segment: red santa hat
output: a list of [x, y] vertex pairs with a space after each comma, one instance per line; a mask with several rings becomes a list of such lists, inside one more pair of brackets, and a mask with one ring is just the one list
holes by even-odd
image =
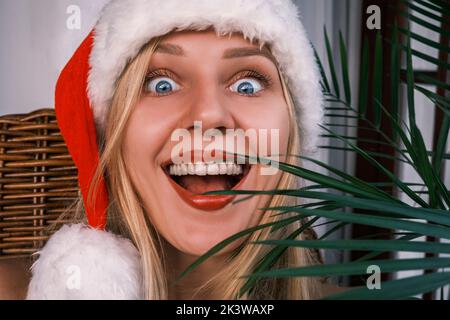
[[[112, 0], [105, 7], [98, 22], [93, 30], [86, 38], [62, 71], [56, 86], [55, 105], [58, 123], [70, 153], [78, 169], [80, 187], [83, 197], [89, 225], [94, 228], [101, 230], [105, 228], [108, 196], [105, 180], [101, 178], [92, 202], [88, 202], [88, 190], [99, 162], [98, 137], [104, 130], [109, 106], [115, 90], [116, 81], [127, 65], [138, 53], [141, 48], [153, 38], [165, 35], [173, 31], [190, 30], [203, 30], [213, 27], [219, 36], [239, 32], [249, 41], [258, 40], [261, 44], [269, 44], [283, 74], [294, 100], [300, 132], [302, 154], [311, 152], [315, 149], [323, 115], [321, 92], [319, 82], [319, 74], [313, 51], [303, 26], [300, 21], [298, 10], [291, 0], [194, 0], [186, 1], [174, 0]], [[35, 293], [43, 288], [35, 283], [32, 297], [43, 296]], [[47, 247], [54, 247], [51, 238]]]

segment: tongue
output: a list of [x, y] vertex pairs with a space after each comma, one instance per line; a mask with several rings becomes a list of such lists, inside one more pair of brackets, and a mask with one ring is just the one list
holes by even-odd
[[186, 189], [195, 194], [202, 194], [211, 191], [224, 190], [228, 190], [231, 188], [230, 184], [231, 182], [229, 177], [225, 176], [184, 176], [180, 178], [180, 184]]

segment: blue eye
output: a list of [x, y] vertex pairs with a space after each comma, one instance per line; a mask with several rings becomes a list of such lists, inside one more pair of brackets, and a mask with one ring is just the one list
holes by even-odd
[[253, 95], [259, 92], [263, 89], [263, 86], [257, 80], [249, 78], [245, 78], [238, 81], [233, 84], [230, 88], [232, 92], [236, 92], [243, 95]]
[[145, 91], [153, 93], [157, 95], [165, 95], [178, 90], [180, 89], [180, 87], [176, 82], [171, 79], [167, 77], [156, 77], [158, 78], [150, 79], [148, 80], [145, 85]]

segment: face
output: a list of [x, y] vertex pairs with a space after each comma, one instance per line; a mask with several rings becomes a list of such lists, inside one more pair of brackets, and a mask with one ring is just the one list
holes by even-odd
[[[258, 224], [262, 216], [261, 208], [268, 205], [268, 196], [256, 196], [244, 201], [234, 201], [244, 197], [218, 196], [203, 195], [207, 191], [236, 189], [245, 190], [270, 190], [277, 186], [281, 174], [262, 174], [263, 165], [245, 163], [223, 152], [237, 152], [227, 144], [221, 149], [219, 141], [227, 141], [231, 133], [242, 138], [242, 132], [256, 133], [258, 138], [247, 144], [245, 150], [261, 153], [262, 148], [266, 150], [267, 156], [287, 153], [290, 124], [289, 113], [275, 61], [267, 49], [260, 50], [258, 45], [250, 43], [238, 34], [219, 38], [213, 31], [184, 31], [170, 34], [162, 40], [152, 57], [140, 99], [134, 107], [127, 125], [122, 149], [131, 179], [156, 230], [173, 246], [186, 254], [199, 256], [224, 239], [238, 232]], [[241, 243], [242, 239], [227, 247], [225, 251], [231, 251]], [[264, 139], [257, 135], [263, 132], [268, 133], [270, 139]], [[204, 136], [208, 132], [215, 132], [215, 138]], [[214, 155], [214, 161], [207, 160], [205, 155]], [[176, 133], [184, 132], [183, 138]], [[180, 144], [186, 147], [180, 151]], [[222, 140], [217, 137], [223, 133]]]

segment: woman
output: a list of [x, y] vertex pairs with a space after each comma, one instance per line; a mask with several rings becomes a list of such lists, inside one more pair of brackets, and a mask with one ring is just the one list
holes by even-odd
[[[196, 0], [187, 2], [143, 0], [113, 0], [105, 7], [95, 28], [75, 53], [58, 80], [55, 103], [59, 126], [79, 171], [79, 180], [83, 198], [78, 202], [76, 223], [86, 215], [90, 229], [81, 224], [66, 225], [50, 238], [32, 269], [33, 274], [27, 296], [31, 299], [118, 299], [236, 299], [244, 282], [240, 276], [250, 273], [271, 247], [248, 244], [257, 239], [285, 238], [300, 226], [298, 221], [274, 232], [267, 227], [238, 239], [206, 261], [177, 284], [174, 279], [198, 257], [223, 240], [243, 230], [287, 217], [264, 212], [260, 208], [291, 204], [292, 199], [278, 196], [256, 196], [251, 198], [203, 195], [212, 190], [270, 190], [276, 188], [295, 188], [298, 183], [293, 177], [280, 171], [262, 174], [268, 166], [260, 163], [239, 162], [239, 157], [230, 154], [262, 155], [282, 161], [295, 162], [289, 155], [307, 153], [314, 149], [322, 115], [319, 81], [313, 53], [292, 2], [283, 0], [231, 1]], [[252, 291], [239, 298], [246, 299], [307, 299], [321, 297], [327, 289], [319, 279], [309, 278], [260, 280]], [[257, 139], [239, 150], [213, 145], [206, 132], [238, 139], [243, 132], [276, 133], [268, 139]], [[289, 248], [275, 267], [300, 266], [320, 263], [312, 250]], [[200, 133], [200, 145], [194, 141], [196, 133]], [[205, 158], [208, 147], [213, 160]], [[183, 143], [173, 137], [185, 137]], [[194, 143], [184, 149], [186, 141]]]

